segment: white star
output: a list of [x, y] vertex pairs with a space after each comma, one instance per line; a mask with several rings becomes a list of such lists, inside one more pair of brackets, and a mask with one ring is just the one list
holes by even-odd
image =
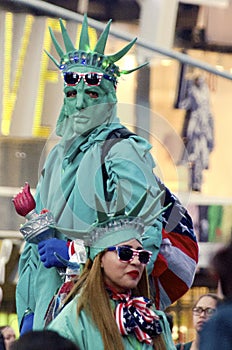
[[139, 323], [142, 324], [144, 323], [144, 321], [142, 317], [143, 316], [139, 316]]

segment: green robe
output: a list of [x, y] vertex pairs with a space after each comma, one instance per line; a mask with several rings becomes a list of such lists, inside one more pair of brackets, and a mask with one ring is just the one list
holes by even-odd
[[[52, 330], [56, 331], [61, 335], [71, 340], [76, 343], [79, 348], [83, 350], [94, 350], [92, 349], [100, 350], [104, 349], [102, 338], [99, 331], [96, 327], [86, 315], [83, 310], [77, 318], [77, 297], [71, 301], [49, 325], [48, 328]], [[131, 335], [123, 336], [122, 338], [125, 350], [133, 350], [131, 349], [140, 350], [150, 350], [154, 349], [153, 346], [145, 343], [140, 343], [135, 336]], [[166, 341], [167, 350], [176, 350], [175, 346], [172, 340], [169, 324], [163, 311], [155, 311], [160, 317], [165, 343]], [[111, 303], [114, 309], [117, 303], [111, 300], [111, 301]]]
[[[101, 151], [102, 145], [110, 131], [121, 126], [116, 118], [115, 123], [108, 125], [102, 125], [86, 137], [77, 137], [65, 144], [62, 140], [51, 151], [45, 163], [36, 191], [36, 206], [37, 212], [44, 208], [49, 209], [53, 214], [59, 227], [85, 229], [96, 220], [95, 193], [103, 199], [104, 195], [101, 165]], [[105, 163], [109, 178], [107, 185], [108, 191], [116, 198], [117, 184], [119, 180], [122, 188], [127, 211], [133, 206], [148, 187], [152, 186], [151, 190], [155, 196], [160, 192], [152, 171], [155, 165], [150, 153], [151, 146], [147, 141], [138, 136], [134, 136], [117, 143], [111, 148], [105, 159]], [[50, 301], [62, 282], [56, 268], [45, 269], [39, 258], [36, 245], [27, 243], [20, 258], [19, 267], [19, 280], [16, 291], [16, 302], [19, 325], [25, 311], [29, 307], [35, 313], [33, 329], [41, 329], [44, 325], [44, 317]], [[158, 218], [152, 227], [147, 228], [144, 247], [154, 252], [148, 267], [148, 272], [152, 272], [153, 264], [156, 259], [161, 242], [161, 235], [162, 223]], [[148, 195], [147, 205], [151, 204], [152, 198]], [[160, 203], [154, 209], [154, 213], [160, 209]], [[58, 231], [55, 236], [60, 237]]]

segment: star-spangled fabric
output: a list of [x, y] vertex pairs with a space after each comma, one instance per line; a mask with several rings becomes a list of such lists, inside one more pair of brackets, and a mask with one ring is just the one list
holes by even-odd
[[152, 344], [154, 336], [162, 333], [162, 329], [159, 320], [159, 316], [150, 308], [152, 304], [150, 300], [146, 298], [142, 297], [132, 297], [130, 293], [126, 294], [114, 293], [110, 289], [110, 297], [114, 300], [120, 301], [116, 307], [115, 312], [115, 319], [118, 326], [119, 330], [122, 335], [135, 334], [136, 338], [141, 342], [144, 342], [148, 344]]

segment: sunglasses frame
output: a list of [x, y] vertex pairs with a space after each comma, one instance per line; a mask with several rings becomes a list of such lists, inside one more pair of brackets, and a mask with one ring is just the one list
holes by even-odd
[[[117, 256], [120, 261], [124, 263], [128, 263], [132, 261], [136, 255], [137, 257], [138, 255], [139, 262], [144, 265], [147, 265], [149, 263], [152, 253], [151, 251], [145, 250], [144, 249], [138, 250], [134, 249], [130, 247], [124, 246], [111, 246], [106, 249], [106, 251], [115, 251], [117, 252]], [[132, 257], [128, 260], [124, 260], [120, 258], [120, 250], [122, 249], [126, 249], [132, 251]], [[142, 252], [147, 252], [149, 256], [147, 263], [141, 262], [140, 257], [140, 253], [144, 253]]]
[[[76, 86], [81, 80], [83, 77], [84, 83], [88, 86], [99, 86], [103, 77], [108, 80], [114, 80], [111, 77], [103, 73], [95, 72], [88, 72], [84, 73], [78, 72], [74, 72], [70, 71], [72, 72], [63, 72], [63, 76], [65, 84], [68, 86]], [[78, 79], [76, 83], [72, 84], [68, 84], [65, 80], [65, 75], [70, 73], [78, 75]], [[88, 78], [85, 77], [90, 74], [96, 74], [99, 80], [97, 84], [89, 84], [87, 81]]]

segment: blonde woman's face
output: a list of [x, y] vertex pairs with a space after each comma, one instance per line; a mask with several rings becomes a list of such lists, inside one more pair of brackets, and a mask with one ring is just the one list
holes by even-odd
[[[106, 284], [114, 289], [118, 292], [124, 292], [131, 289], [136, 288], [136, 287], [140, 280], [145, 267], [145, 265], [140, 262], [138, 256], [134, 256], [132, 260], [127, 262], [121, 261], [118, 257], [117, 251], [106, 251], [102, 257], [101, 266], [104, 272], [103, 271], [104, 280]], [[139, 251], [139, 250], [143, 249], [142, 245], [135, 239], [122, 243], [117, 246], [125, 246]]]
[[208, 321], [212, 316], [216, 309], [217, 303], [217, 301], [213, 298], [209, 296], [203, 296], [197, 303], [195, 307], [193, 309], [193, 321], [194, 327], [198, 333], [201, 330], [204, 323]]

